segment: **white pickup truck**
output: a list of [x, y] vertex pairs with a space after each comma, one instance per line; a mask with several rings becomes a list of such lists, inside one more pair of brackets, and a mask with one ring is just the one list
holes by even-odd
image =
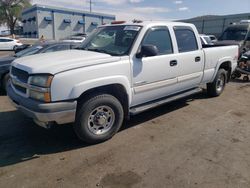
[[201, 91], [201, 85], [207, 84], [207, 91], [210, 96], [218, 96], [222, 93], [226, 83], [229, 79], [237, 64], [239, 46], [219, 46], [203, 48], [197, 31], [194, 25], [185, 23], [169, 22], [146, 22], [136, 21], [132, 23], [114, 22], [109, 25], [100, 26], [89, 36], [78, 50], [71, 50], [31, 56], [18, 59], [12, 63], [10, 74], [11, 80], [8, 89], [8, 95], [18, 109], [31, 118], [40, 126], [47, 127], [53, 123], [61, 124], [73, 123], [74, 129], [79, 138], [88, 143], [96, 143], [104, 141], [112, 137], [120, 128], [125, 118], [152, 108], [196, 93]]

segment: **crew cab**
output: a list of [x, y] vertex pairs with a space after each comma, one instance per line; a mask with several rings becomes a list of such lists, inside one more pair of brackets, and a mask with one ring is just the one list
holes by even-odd
[[225, 86], [237, 64], [238, 54], [238, 46], [211, 46], [203, 48], [196, 28], [192, 24], [172, 22], [135, 21], [130, 23], [116, 21], [109, 25], [100, 26], [91, 34], [77, 50], [73, 50], [30, 56], [17, 59], [12, 63], [10, 74], [11, 80], [8, 86], [8, 94], [14, 105], [27, 116], [33, 118], [38, 125], [48, 127], [54, 123], [60, 124], [73, 123], [75, 132], [81, 140], [90, 143], [99, 143], [112, 137], [120, 128], [124, 119], [157, 106], [200, 92], [202, 85], [207, 84], [207, 91], [210, 96], [219, 96], [223, 91]]

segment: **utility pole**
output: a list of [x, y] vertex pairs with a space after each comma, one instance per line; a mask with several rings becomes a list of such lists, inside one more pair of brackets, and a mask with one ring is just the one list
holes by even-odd
[[89, 0], [90, 8], [90, 12], [92, 12], [92, 0]]

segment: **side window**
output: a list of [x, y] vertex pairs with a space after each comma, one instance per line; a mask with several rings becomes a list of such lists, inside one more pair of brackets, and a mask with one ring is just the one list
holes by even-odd
[[187, 27], [175, 27], [174, 30], [176, 37], [178, 48], [180, 53], [182, 52], [186, 52], [198, 50], [198, 47], [195, 35], [192, 29]]
[[171, 37], [169, 31], [166, 27], [156, 27], [158, 28], [154, 28], [147, 32], [146, 36], [145, 37], [142, 42], [142, 45], [155, 45], [158, 49], [159, 53], [158, 55], [172, 54], [173, 52]]
[[12, 42], [14, 40], [8, 39], [1, 39], [2, 41], [0, 42]]

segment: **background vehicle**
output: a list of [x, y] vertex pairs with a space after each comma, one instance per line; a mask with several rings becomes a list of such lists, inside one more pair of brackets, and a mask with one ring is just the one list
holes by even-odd
[[208, 35], [213, 43], [217, 42], [219, 40], [215, 37], [217, 36], [212, 35]]
[[98, 27], [82, 44], [81, 50], [73, 50], [27, 57], [15, 60], [11, 67], [11, 80], [7, 93], [17, 108], [33, 119], [39, 126], [48, 127], [55, 122], [58, 124], [73, 123], [74, 129], [79, 138], [86, 142], [97, 143], [104, 141], [112, 137], [120, 128], [124, 119], [130, 115], [134, 115], [166, 103], [200, 92], [202, 84], [207, 84], [207, 91], [210, 96], [219, 96], [223, 91], [227, 81], [237, 65], [238, 53], [238, 46], [211, 46], [203, 49], [197, 30], [193, 24], [174, 22], [138, 22], [128, 23], [120, 21]]
[[242, 55], [238, 62], [238, 65], [235, 71], [234, 71], [232, 75], [232, 79], [239, 78], [243, 75], [244, 75], [243, 78], [244, 81], [249, 81], [250, 69], [250, 51], [247, 52], [243, 54]]
[[200, 34], [201, 43], [204, 45], [213, 45], [213, 43], [209, 36], [208, 35]]
[[66, 42], [70, 42], [81, 43], [86, 39], [87, 35], [87, 34], [78, 33], [78, 34], [73, 35], [67, 38], [62, 40], [62, 41]]
[[23, 44], [18, 40], [6, 37], [0, 37], [0, 50], [16, 50], [14, 49], [18, 46], [20, 46]]
[[14, 53], [17, 53], [31, 46], [30, 44], [23, 44], [21, 45], [16, 47], [14, 51], [16, 52]]
[[61, 42], [51, 42], [49, 43], [44, 43], [38, 44], [23, 50], [19, 52], [12, 56], [8, 56], [6, 57], [0, 58], [0, 82], [1, 90], [4, 91], [5, 91], [6, 83], [8, 79], [9, 75], [8, 76], [10, 64], [17, 58], [23, 57], [25, 56], [37, 54], [44, 53], [59, 51], [72, 49], [77, 47], [79, 46], [73, 43]]
[[245, 19], [243, 22], [231, 24], [222, 34], [219, 38], [217, 43], [215, 44], [228, 45], [239, 45], [241, 54], [249, 50], [250, 50], [250, 22], [247, 22]]

